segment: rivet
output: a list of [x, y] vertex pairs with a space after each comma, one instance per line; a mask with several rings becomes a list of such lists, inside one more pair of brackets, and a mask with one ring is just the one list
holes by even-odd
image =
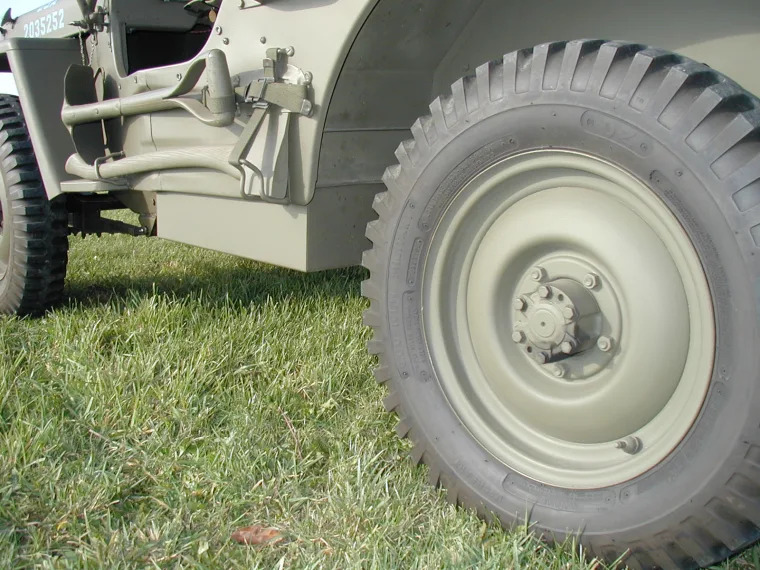
[[566, 372], [566, 371], [565, 367], [560, 364], [556, 364], [552, 366], [551, 371], [554, 376], [559, 378], [563, 378], [565, 376]]
[[612, 339], [605, 336], [600, 336], [597, 341], [597, 345], [600, 350], [604, 352], [609, 352], [612, 348]]
[[216, 26], [214, 29], [214, 30], [217, 35], [221, 35], [223, 30], [221, 26]]
[[599, 280], [598, 276], [592, 273], [588, 273], [583, 279], [583, 285], [589, 289], [593, 289], [597, 287]]
[[304, 84], [307, 85], [311, 85], [313, 80], [313, 75], [312, 73], [307, 71], [308, 72], [304, 72]]
[[228, 45], [230, 42], [229, 38], [225, 37], [226, 38], [223, 38], [222, 42], [224, 45]]
[[526, 308], [526, 304], [525, 300], [521, 297], [518, 297], [513, 300], [513, 308], [518, 311], [524, 311]]
[[266, 44], [267, 40], [268, 39], [264, 36], [262, 36], [259, 40], [261, 44]]
[[514, 331], [512, 334], [512, 338], [515, 343], [523, 343], [525, 340], [525, 334], [521, 331]]
[[547, 286], [540, 286], [538, 290], [539, 295], [542, 299], [546, 299], [550, 297], [552, 292], [551, 287]]
[[541, 267], [537, 266], [532, 269], [530, 273], [531, 279], [535, 281], [540, 281], [544, 279], [546, 275], [545, 270]]

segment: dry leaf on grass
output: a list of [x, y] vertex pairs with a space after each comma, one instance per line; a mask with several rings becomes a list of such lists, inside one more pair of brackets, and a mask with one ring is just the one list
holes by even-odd
[[279, 529], [263, 527], [258, 525], [243, 527], [238, 529], [232, 533], [231, 538], [238, 543], [248, 545], [274, 545], [284, 540], [284, 537]]

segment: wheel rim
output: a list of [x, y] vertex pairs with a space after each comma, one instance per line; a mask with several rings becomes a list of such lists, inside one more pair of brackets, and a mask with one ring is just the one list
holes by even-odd
[[9, 228], [6, 228], [6, 221], [5, 212], [9, 212], [4, 184], [0, 180], [0, 279], [4, 278], [10, 263], [10, 233]]
[[699, 413], [711, 378], [715, 341], [711, 296], [699, 259], [684, 229], [662, 201], [643, 183], [618, 167], [592, 156], [570, 151], [540, 150], [508, 157], [474, 177], [465, 185], [443, 215], [432, 238], [424, 276], [423, 327], [434, 368], [450, 404], [473, 437], [494, 456], [523, 475], [548, 484], [568, 488], [599, 488], [632, 479], [658, 464], [679, 444]]

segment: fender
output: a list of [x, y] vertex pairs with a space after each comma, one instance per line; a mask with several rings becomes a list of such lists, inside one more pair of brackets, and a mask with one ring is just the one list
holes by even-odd
[[316, 188], [370, 183], [380, 185], [385, 166], [395, 162], [394, 151], [400, 142], [410, 137], [409, 128], [418, 117], [428, 113], [428, 104], [460, 77], [473, 74], [478, 66], [510, 52], [543, 43], [582, 38], [594, 38], [632, 41], [676, 52], [705, 63], [727, 75], [755, 94], [760, 96], [760, 75], [754, 57], [760, 50], [760, 15], [755, 0], [728, 0], [719, 3], [708, 0], [674, 0], [631, 2], [620, 0], [577, 0], [525, 3], [512, 0], [439, 0], [431, 1], [379, 0], [370, 2], [372, 10], [358, 32], [346, 56], [330, 102], [324, 126]]
[[16, 37], [0, 42], [0, 63], [13, 73], [17, 86], [20, 101], [29, 130], [38, 164], [48, 196], [52, 198], [60, 194], [60, 182], [71, 177], [64, 170], [65, 161], [73, 151], [73, 145], [69, 135], [61, 121], [60, 115], [63, 102], [63, 78], [69, 65], [81, 62], [79, 42], [74, 38], [62, 38], [50, 39]]

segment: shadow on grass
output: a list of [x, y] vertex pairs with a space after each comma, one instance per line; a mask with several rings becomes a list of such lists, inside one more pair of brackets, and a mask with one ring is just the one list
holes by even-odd
[[184, 299], [198, 301], [210, 307], [258, 305], [270, 299], [277, 301], [288, 298], [311, 297], [343, 298], [347, 299], [359, 297], [361, 281], [367, 278], [367, 271], [360, 267], [354, 267], [307, 274], [300, 272], [244, 260], [236, 260], [233, 264], [205, 261], [179, 271], [158, 268], [154, 275], [147, 270], [137, 275], [131, 274], [127, 270], [117, 269], [105, 275], [89, 276], [76, 275], [67, 280], [64, 300], [58, 308], [82, 307], [87, 308], [102, 305], [114, 305], [133, 304], [135, 299], [149, 298], [158, 296], [180, 301]]

